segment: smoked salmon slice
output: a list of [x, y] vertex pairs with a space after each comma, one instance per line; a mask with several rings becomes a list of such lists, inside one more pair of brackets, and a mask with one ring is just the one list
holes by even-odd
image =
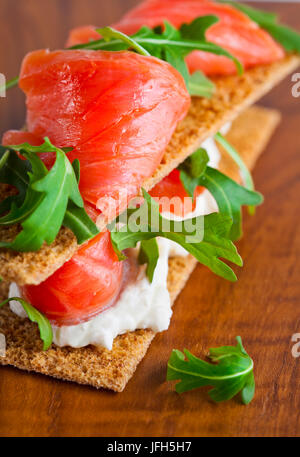
[[51, 276], [39, 285], [26, 285], [21, 288], [22, 296], [36, 308], [43, 312], [50, 321], [58, 326], [67, 325], [75, 325], [87, 321], [103, 311], [114, 305], [121, 289], [124, 263], [119, 261], [117, 256], [113, 249], [109, 231], [101, 233], [80, 248], [75, 255]]
[[[146, 0], [125, 15], [119, 22], [115, 23], [113, 27], [129, 35], [136, 33], [143, 25], [152, 28], [161, 25], [167, 20], [178, 29], [184, 23], [189, 23], [199, 16], [214, 15], [219, 18], [219, 22], [208, 29], [206, 35], [207, 40], [220, 45], [240, 60], [245, 69], [258, 65], [271, 63], [284, 57], [284, 52], [281, 46], [274, 41], [272, 37], [244, 14], [230, 5], [214, 3], [208, 0]], [[206, 75], [228, 75], [236, 73], [236, 68], [234, 63], [226, 57], [200, 51], [193, 51], [186, 59], [191, 73], [201, 69]], [[100, 38], [93, 26], [86, 26], [72, 30], [67, 43], [68, 47]]]
[[[190, 98], [181, 75], [170, 65], [156, 58], [142, 56], [129, 52], [109, 52], [77, 50], [51, 52], [43, 50], [31, 53], [25, 57], [21, 70], [20, 85], [27, 97], [27, 129], [37, 140], [48, 136], [51, 142], [59, 147], [74, 147], [73, 151], [67, 155], [70, 160], [79, 159], [81, 171], [80, 190], [84, 200], [101, 209], [116, 207], [117, 212], [126, 207], [130, 199], [138, 194], [145, 179], [151, 176], [157, 168], [174, 131], [179, 121], [184, 118], [190, 105]], [[7, 143], [10, 134], [8, 132], [4, 138]]]

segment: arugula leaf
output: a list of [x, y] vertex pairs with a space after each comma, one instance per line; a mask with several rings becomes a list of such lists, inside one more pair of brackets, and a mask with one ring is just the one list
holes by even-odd
[[[64, 152], [60, 149], [53, 146], [46, 137], [45, 142], [42, 146], [35, 147], [25, 143], [18, 146], [12, 146], [12, 148], [18, 151], [31, 162], [33, 172], [30, 176], [29, 191], [31, 190], [37, 195], [39, 199], [37, 203], [22, 222], [23, 229], [11, 243], [0, 243], [0, 246], [23, 252], [37, 250], [39, 250], [45, 240], [49, 245], [53, 242], [62, 224], [67, 205], [69, 199], [79, 207], [83, 207], [83, 202], [79, 192], [76, 177], [72, 167]], [[56, 152], [56, 162], [49, 172], [36, 154], [42, 152], [52, 152]], [[25, 198], [24, 204], [27, 203]]]
[[[0, 246], [22, 252], [38, 250], [45, 240], [49, 245], [53, 242], [62, 224], [68, 226], [74, 233], [80, 245], [100, 232], [85, 212], [82, 199], [78, 189], [79, 169], [79, 162], [75, 161], [72, 167], [65, 153], [71, 149], [64, 150], [54, 147], [46, 137], [44, 144], [40, 146], [32, 146], [27, 143], [9, 147], [9, 155], [0, 170], [0, 182], [5, 182], [16, 186], [19, 190], [19, 194], [10, 198], [10, 212], [0, 219], [0, 225], [11, 225], [17, 223], [21, 223], [23, 229], [12, 242], [0, 242]], [[56, 160], [54, 165], [49, 172], [37, 154], [42, 152], [56, 152]], [[19, 152], [28, 160], [21, 160], [15, 152]], [[7, 198], [2, 206], [7, 211]]]
[[159, 257], [159, 250], [157, 242], [155, 238], [148, 240], [142, 240], [140, 244], [140, 248], [139, 253], [138, 260], [140, 264], [147, 264], [146, 274], [148, 278], [150, 283], [152, 283], [155, 270]]
[[205, 172], [207, 164], [209, 161], [209, 157], [206, 150], [203, 148], [199, 148], [181, 164], [180, 164], [178, 168], [183, 171], [187, 173], [192, 178], [196, 178], [200, 176]]
[[141, 46], [134, 40], [125, 34], [110, 27], [103, 27], [105, 28], [101, 28], [97, 29], [97, 31], [103, 38], [106, 42], [109, 42], [113, 40], [119, 40], [127, 44], [129, 48], [133, 49], [138, 53], [145, 56], [150, 56], [150, 54]]
[[206, 41], [205, 34], [208, 28], [219, 21], [219, 17], [210, 15], [197, 18], [188, 24], [183, 24], [179, 30], [174, 27], [167, 21], [164, 22], [164, 30], [152, 29], [144, 27], [131, 38], [141, 43], [145, 48], [149, 50], [150, 54], [168, 61], [164, 55], [165, 51], [172, 50], [179, 57], [183, 58], [194, 50], [199, 50], [225, 56], [231, 59], [236, 65], [239, 73], [242, 73], [243, 69], [242, 65], [236, 58], [223, 48], [210, 42]]
[[189, 74], [189, 79], [188, 84], [189, 92], [191, 96], [203, 97], [207, 98], [211, 98], [215, 91], [215, 87], [214, 83], [210, 80], [200, 71], [197, 71], [190, 75]]
[[205, 16], [201, 16], [195, 19], [190, 23], [185, 23], [179, 28], [182, 38], [190, 40], [195, 40], [206, 41], [206, 33], [207, 29], [218, 22], [219, 22], [219, 18], [214, 15], [207, 15]]
[[6, 147], [0, 146], [1, 155], [0, 158], [0, 170], [2, 170], [5, 166], [8, 160], [10, 151], [5, 148]]
[[37, 323], [39, 328], [41, 338], [44, 343], [43, 346], [43, 350], [46, 351], [51, 346], [53, 339], [53, 334], [51, 325], [49, 321], [46, 317], [30, 304], [23, 299], [19, 297], [13, 297], [7, 299], [0, 304], [0, 308], [12, 300], [17, 301], [20, 303], [27, 314], [29, 319], [33, 322]]
[[[31, 168], [32, 172], [30, 171], [27, 172], [27, 176], [29, 177], [29, 181], [27, 187], [27, 191], [24, 199], [22, 198], [22, 203], [19, 207], [17, 200], [19, 196], [19, 194], [12, 203], [9, 213], [1, 218], [0, 219], [0, 225], [12, 225], [18, 223], [22, 223], [38, 206], [41, 202], [43, 198], [43, 194], [36, 191], [32, 188], [34, 182], [41, 178], [46, 176], [48, 172], [47, 168], [45, 166], [38, 156], [33, 154], [31, 158]], [[19, 158], [18, 162], [20, 166], [22, 162], [26, 162]], [[14, 172], [19, 173], [18, 168]], [[18, 156], [14, 153], [11, 153], [16, 156]]]
[[[189, 219], [182, 222], [174, 221], [163, 218], [159, 212], [159, 206], [143, 188], [144, 203], [138, 209], [131, 209], [121, 215], [114, 223], [109, 225], [108, 228], [111, 232], [112, 243], [116, 253], [120, 255], [123, 250], [131, 247], [135, 247], [139, 241], [150, 240], [159, 236], [169, 239], [179, 244], [197, 259], [201, 263], [218, 275], [231, 281], [237, 281], [236, 276], [230, 267], [219, 258], [225, 259], [239, 266], [243, 263], [232, 241], [226, 238], [232, 223], [232, 219], [219, 213], [215, 213], [205, 216]], [[116, 231], [116, 222], [125, 224]]]
[[18, 205], [22, 204], [24, 200], [26, 193], [29, 181], [28, 173], [31, 169], [29, 162], [21, 159], [15, 152], [8, 147], [0, 146], [0, 182], [14, 186], [18, 191], [18, 195], [13, 195], [8, 197], [0, 203], [0, 214], [9, 211], [13, 202]]
[[254, 190], [254, 183], [251, 174], [246, 165], [242, 159], [239, 154], [235, 149], [225, 138], [219, 131], [215, 136], [216, 141], [224, 148], [239, 167], [245, 184], [246, 188], [250, 190]]
[[136, 34], [131, 37], [135, 40], [145, 40], [142, 45], [149, 51], [151, 55], [168, 62], [181, 73], [184, 78], [190, 94], [196, 96], [200, 92], [199, 84], [208, 86], [208, 90], [212, 91], [212, 83], [209, 84], [207, 79], [202, 78], [199, 82], [199, 75], [194, 76], [190, 76], [187, 66], [184, 59], [190, 52], [196, 49], [208, 52], [212, 52], [219, 55], [225, 55], [231, 59], [236, 63], [239, 72], [242, 72], [242, 68], [239, 62], [235, 58], [222, 48], [206, 41], [205, 33], [208, 28], [220, 20], [215, 16], [204, 16], [196, 19], [189, 24], [185, 24], [178, 30], [165, 20], [164, 24], [164, 28], [160, 27], [152, 29], [145, 26], [140, 29]]
[[[223, 147], [239, 167], [246, 188], [251, 191], [254, 191], [254, 183], [251, 174], [243, 160], [235, 149], [226, 139], [219, 131], [215, 136], [215, 140]], [[252, 206], [249, 206], [248, 209], [250, 214], [254, 214], [256, 209]]]
[[300, 34], [295, 31], [289, 27], [282, 25], [278, 23], [278, 16], [275, 14], [263, 11], [234, 1], [224, 0], [218, 0], [222, 3], [226, 3], [231, 5], [235, 8], [241, 11], [261, 27], [269, 32], [277, 42], [278, 41], [287, 51], [295, 51], [300, 52]]
[[206, 172], [199, 178], [199, 184], [209, 190], [214, 197], [218, 205], [219, 210], [222, 214], [226, 214], [232, 218], [233, 222], [230, 231], [228, 235], [231, 240], [238, 240], [242, 235], [242, 225], [241, 221], [242, 217], [241, 210], [241, 205], [250, 205], [252, 206], [261, 204], [263, 201], [263, 197], [260, 193], [248, 190], [214, 168], [207, 167]]
[[69, 228], [75, 235], [78, 243], [80, 245], [91, 239], [95, 237], [99, 232], [95, 224], [91, 219], [86, 212], [84, 208], [80, 208], [71, 201], [69, 201], [64, 217], [62, 225]]
[[[80, 163], [79, 159], [75, 159], [72, 163], [72, 165], [75, 175], [77, 182], [79, 185], [80, 179]], [[63, 148], [64, 152], [70, 152], [65, 149], [69, 149], [67, 148]]]
[[196, 187], [201, 184], [199, 184], [199, 177], [203, 175], [207, 168], [207, 164], [209, 161], [209, 157], [206, 150], [202, 148], [199, 148], [181, 164], [177, 167], [180, 171], [180, 179], [185, 189], [189, 195], [193, 200]]
[[241, 221], [242, 217], [241, 210], [241, 205], [258, 205], [262, 203], [263, 199], [262, 195], [256, 192], [248, 190], [231, 179], [219, 171], [213, 168], [207, 166], [209, 159], [207, 153], [204, 149], [200, 148], [179, 166], [181, 182], [189, 195], [193, 198], [196, 187], [199, 186], [205, 187], [212, 194], [216, 201], [221, 214], [228, 215], [233, 221], [232, 225], [229, 229], [228, 236], [231, 240], [235, 240], [241, 237], [242, 233]]
[[97, 40], [71, 47], [71, 49], [82, 49], [105, 50], [116, 51], [128, 49], [133, 49], [144, 55], [150, 55], [166, 61], [176, 68], [183, 76], [192, 95], [197, 95], [200, 90], [199, 86], [204, 84], [209, 88], [207, 89], [210, 93], [213, 87], [206, 81], [198, 75], [190, 78], [187, 66], [184, 59], [188, 54], [195, 50], [199, 50], [225, 56], [232, 60], [236, 65], [239, 73], [242, 73], [243, 69], [242, 65], [236, 58], [223, 48], [213, 43], [206, 41], [205, 34], [207, 29], [220, 20], [215, 16], [204, 16], [196, 19], [189, 24], [185, 24], [178, 30], [165, 20], [164, 27], [157, 27], [153, 29], [144, 26], [135, 34], [130, 37], [109, 27], [97, 30], [102, 36], [103, 32], [106, 39]]
[[168, 363], [167, 376], [167, 381], [176, 380], [181, 380], [176, 384], [175, 389], [178, 393], [182, 393], [194, 389], [205, 386], [212, 386], [213, 388], [208, 393], [213, 400], [217, 402], [225, 401], [231, 399], [241, 391], [242, 402], [246, 404], [250, 403], [253, 398], [255, 390], [255, 384], [253, 372], [253, 361], [246, 352], [244, 348], [240, 337], [236, 337], [237, 341], [237, 346], [226, 346], [210, 349], [208, 356], [214, 364], [206, 362], [192, 355], [189, 351], [185, 349], [183, 354], [180, 350], [173, 350]]

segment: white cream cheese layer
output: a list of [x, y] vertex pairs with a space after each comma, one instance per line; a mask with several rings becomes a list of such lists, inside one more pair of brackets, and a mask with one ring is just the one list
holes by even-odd
[[[138, 276], [136, 281], [128, 284], [121, 293], [117, 303], [113, 306], [92, 319], [84, 323], [72, 326], [66, 326], [58, 327], [52, 324], [53, 334], [53, 342], [59, 346], [71, 346], [77, 348], [91, 344], [104, 347], [110, 350], [112, 349], [113, 341], [117, 335], [138, 329], [144, 329], [149, 328], [156, 332], [160, 332], [166, 330], [169, 326], [170, 320], [172, 313], [169, 293], [167, 288], [168, 260], [171, 247], [171, 241], [158, 239], [159, 249], [159, 259], [155, 271], [152, 283], [149, 282], [145, 274], [145, 266], [140, 266]], [[11, 310], [19, 316], [23, 318], [27, 316], [20, 303], [13, 300], [10, 304]], [[20, 296], [20, 292], [16, 284], [11, 284], [9, 294], [10, 297]], [[131, 255], [136, 256], [138, 251], [137, 249], [131, 249]]]
[[[158, 242], [160, 255], [154, 275], [153, 282], [150, 284], [145, 274], [145, 266], [141, 266], [136, 281], [127, 285], [122, 291], [116, 304], [89, 321], [77, 325], [59, 327], [52, 325], [53, 331], [53, 342], [59, 346], [69, 346], [77, 348], [86, 346], [90, 344], [103, 347], [112, 350], [114, 338], [118, 335], [138, 329], [151, 329], [155, 332], [165, 331], [169, 326], [172, 313], [169, 293], [167, 287], [168, 265], [168, 258], [178, 256], [187, 256], [188, 252], [177, 243], [159, 237]], [[217, 210], [216, 201], [206, 189], [197, 199], [195, 210], [187, 216], [189, 218], [208, 214]], [[210, 160], [208, 164], [212, 167], [217, 168], [220, 160], [220, 153], [213, 139], [209, 138], [201, 146], [207, 150]], [[28, 317], [19, 302], [13, 300], [10, 305], [12, 311], [21, 317]], [[21, 296], [17, 284], [11, 284], [9, 297]], [[183, 219], [171, 214], [164, 213], [164, 217], [179, 220]], [[137, 249], [131, 250], [133, 256], [137, 256]], [[225, 126], [221, 131], [225, 133], [230, 127]]]
[[[154, 332], [160, 332], [168, 328], [172, 314], [169, 294], [167, 289], [168, 259], [168, 248], [165, 244], [159, 246], [160, 255], [154, 275], [152, 284], [150, 284], [145, 274], [145, 267], [141, 265], [137, 280], [127, 285], [121, 293], [119, 298], [116, 304], [89, 321], [78, 325], [72, 326], [57, 327], [53, 326], [54, 342], [59, 346], [69, 345], [73, 347], [80, 347], [92, 344], [104, 347], [108, 349], [112, 349], [113, 341], [117, 335], [138, 329], [152, 328]], [[133, 256], [138, 252], [132, 249]]]

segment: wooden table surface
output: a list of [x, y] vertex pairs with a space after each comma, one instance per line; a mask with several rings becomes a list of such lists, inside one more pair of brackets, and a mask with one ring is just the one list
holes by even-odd
[[[254, 175], [257, 188], [265, 195], [265, 204], [259, 208], [255, 217], [245, 216], [244, 239], [237, 245], [246, 265], [238, 272], [239, 280], [235, 285], [218, 278], [199, 265], [176, 303], [174, 316], [169, 330], [157, 336], [148, 353], [124, 392], [116, 394], [60, 381], [10, 368], [0, 368], [0, 436], [300, 436], [300, 358], [293, 358], [291, 336], [300, 332], [299, 293], [299, 267], [300, 249], [299, 224], [300, 202], [299, 158], [300, 98], [293, 98], [291, 92], [292, 83], [290, 77], [263, 99], [262, 105], [279, 108], [283, 114], [283, 122], [257, 165]], [[54, 48], [62, 46], [71, 27], [87, 23], [108, 24], [119, 18], [124, 11], [139, 2], [132, 0], [0, 0], [0, 71], [9, 78], [17, 75], [22, 56], [32, 49], [47, 47]], [[250, 406], [242, 406], [237, 399], [217, 405], [210, 401], [205, 391], [197, 390], [179, 396], [165, 380], [167, 360], [173, 348], [187, 348], [197, 355], [204, 356], [208, 348], [233, 343], [236, 335], [241, 335], [246, 348], [255, 361], [256, 395]], [[21, 127], [24, 120], [23, 96], [18, 89], [14, 89], [0, 103], [1, 133], [7, 129]], [[300, 4], [274, 4], [273, 9], [279, 10], [285, 22], [299, 28]]]

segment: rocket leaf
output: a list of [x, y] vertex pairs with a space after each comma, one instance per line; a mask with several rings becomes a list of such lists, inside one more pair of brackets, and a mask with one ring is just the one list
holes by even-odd
[[241, 186], [231, 179], [219, 171], [206, 165], [209, 159], [207, 153], [204, 149], [200, 148], [179, 166], [180, 174], [180, 178], [188, 194], [193, 198], [196, 187], [199, 186], [205, 187], [213, 196], [217, 203], [220, 213], [229, 216], [233, 222], [231, 227], [229, 227], [228, 237], [232, 240], [240, 238], [242, 234], [241, 221], [242, 216], [240, 208], [244, 205], [258, 205], [262, 203], [263, 199], [262, 195], [256, 192]]
[[[159, 206], [151, 196], [143, 189], [144, 202], [141, 206], [135, 209], [129, 209], [119, 216], [116, 221], [107, 227], [111, 232], [111, 237], [114, 249], [119, 256], [124, 249], [136, 246], [139, 241], [150, 240], [157, 237], [163, 237], [173, 241], [179, 244], [197, 259], [201, 263], [218, 275], [231, 281], [236, 281], [236, 276], [230, 267], [219, 258], [225, 259], [242, 267], [242, 260], [232, 242], [227, 236], [233, 220], [228, 216], [217, 213], [181, 221], [172, 221], [161, 216], [159, 212]], [[116, 223], [119, 223], [120, 227], [116, 228]]]
[[192, 96], [207, 94], [211, 95], [214, 85], [199, 72], [194, 76], [190, 76], [184, 58], [194, 50], [199, 50], [225, 56], [232, 60], [235, 63], [239, 73], [242, 73], [243, 68], [240, 62], [231, 54], [221, 47], [213, 43], [206, 41], [205, 34], [208, 28], [220, 20], [215, 16], [205, 16], [197, 18], [189, 24], [185, 24], [178, 30], [165, 20], [164, 27], [157, 27], [153, 29], [144, 26], [135, 34], [130, 37], [109, 27], [101, 28], [97, 30], [104, 39], [96, 40], [81, 44], [72, 47], [72, 49], [84, 49], [116, 51], [128, 49], [132, 49], [143, 55], [150, 55], [166, 61], [176, 68], [183, 76]]
[[[26, 143], [7, 148], [8, 153], [1, 149], [2, 157], [0, 161], [0, 181], [17, 187], [20, 193], [7, 199], [0, 205], [2, 212], [9, 210], [8, 214], [0, 218], [0, 225], [12, 225], [20, 222], [22, 227], [21, 231], [12, 242], [0, 242], [0, 246], [22, 252], [39, 250], [44, 242], [51, 244], [57, 235], [62, 225], [70, 227], [74, 232], [79, 244], [93, 237], [98, 233], [98, 229], [85, 212], [82, 199], [78, 189], [79, 169], [79, 164], [76, 160], [73, 168], [66, 155], [67, 150], [58, 149], [46, 137], [44, 144], [40, 146], [32, 146]], [[37, 154], [43, 152], [56, 152], [56, 161], [49, 172]], [[26, 160], [19, 159], [16, 151], [20, 152]]]
[[142, 240], [140, 244], [140, 248], [139, 253], [138, 260], [140, 264], [147, 264], [146, 274], [148, 278], [150, 283], [152, 283], [155, 270], [159, 257], [159, 250], [157, 242], [155, 238], [148, 240]]
[[27, 314], [29, 319], [33, 322], [37, 323], [40, 331], [40, 336], [44, 343], [43, 346], [43, 351], [47, 350], [51, 346], [53, 338], [53, 334], [51, 325], [49, 321], [46, 317], [30, 304], [22, 298], [18, 297], [13, 297], [7, 299], [0, 304], [0, 308], [9, 302], [13, 300], [17, 301], [20, 303]]
[[215, 91], [215, 87], [214, 83], [210, 80], [200, 71], [197, 71], [190, 75], [189, 74], [189, 79], [188, 84], [189, 92], [191, 96], [203, 97], [207, 98], [211, 98]]
[[[241, 157], [234, 147], [233, 147], [219, 131], [215, 136], [215, 140], [222, 146], [235, 162], [238, 166], [244, 182], [246, 188], [251, 191], [254, 191], [254, 184], [251, 173]], [[254, 206], [249, 206], [248, 209], [250, 214], [254, 214], [255, 210]]]
[[149, 52], [147, 51], [134, 40], [125, 34], [110, 27], [105, 27], [97, 30], [102, 36], [104, 40], [104, 41], [109, 42], [114, 40], [118, 40], [127, 45], [127, 47], [134, 49], [136, 52], [142, 55], [146, 56], [150, 56]]
[[257, 192], [251, 191], [240, 185], [219, 171], [211, 167], [207, 167], [206, 172], [199, 178], [199, 184], [209, 190], [217, 202], [220, 213], [230, 215], [233, 221], [229, 234], [230, 239], [235, 240], [240, 238], [242, 234], [241, 220], [242, 216], [241, 211], [241, 206], [246, 205], [250, 205], [252, 206], [261, 204], [263, 201], [262, 195]]
[[226, 346], [210, 349], [208, 356], [214, 364], [206, 362], [196, 357], [185, 349], [183, 354], [180, 350], [173, 350], [168, 363], [167, 376], [168, 381], [175, 380], [179, 380], [175, 387], [177, 393], [181, 393], [201, 387], [208, 386], [214, 387], [208, 393], [213, 400], [217, 402], [225, 401], [232, 398], [240, 392], [243, 404], [249, 404], [253, 398], [255, 390], [255, 384], [253, 372], [253, 361], [246, 352], [242, 344], [241, 338], [237, 337], [237, 346]]
[[9, 210], [14, 201], [19, 205], [23, 203], [26, 193], [28, 185], [29, 179], [28, 173], [31, 169], [31, 166], [29, 162], [21, 159], [15, 152], [8, 148], [0, 145], [0, 182], [14, 186], [18, 191], [18, 195], [12, 195], [3, 200], [0, 204], [0, 215]]

